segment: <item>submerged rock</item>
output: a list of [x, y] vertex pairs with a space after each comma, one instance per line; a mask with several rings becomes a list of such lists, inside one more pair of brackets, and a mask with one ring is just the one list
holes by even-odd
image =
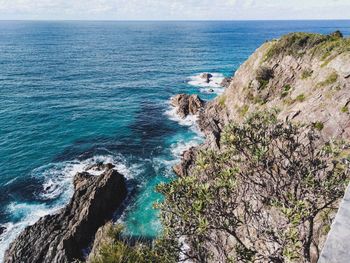
[[113, 213], [120, 205], [126, 196], [127, 191], [124, 176], [112, 169], [108, 169], [98, 176], [95, 176], [85, 172], [77, 174], [74, 179], [74, 194], [67, 206], [59, 211], [55, 214], [45, 216], [32, 226], [28, 226], [10, 246], [5, 254], [4, 263], [24, 262], [39, 263], [70, 262], [83, 259], [82, 249], [87, 247], [91, 242], [98, 228], [111, 218]]
[[208, 84], [210, 81], [210, 79], [214, 76], [212, 74], [208, 73], [203, 73], [199, 76], [206, 81]]
[[179, 94], [171, 98], [171, 104], [172, 106], [177, 107], [177, 114], [182, 118], [184, 118], [189, 115], [193, 115], [197, 114], [200, 109], [204, 106], [204, 101], [200, 99], [198, 95]]

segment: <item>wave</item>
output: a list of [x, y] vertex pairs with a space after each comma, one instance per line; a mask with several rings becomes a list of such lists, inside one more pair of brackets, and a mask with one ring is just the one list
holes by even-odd
[[38, 168], [32, 171], [31, 176], [43, 180], [43, 188], [38, 197], [44, 202], [42, 203], [11, 202], [6, 208], [7, 211], [11, 216], [13, 220], [3, 225], [6, 229], [0, 236], [0, 261], [1, 263], [5, 252], [11, 242], [23, 231], [25, 227], [33, 224], [39, 220], [42, 217], [49, 214], [53, 214], [66, 205], [73, 194], [73, 179], [76, 173], [84, 171], [88, 171], [92, 174], [97, 175], [101, 173], [97, 171], [88, 169], [88, 167], [99, 162], [108, 163], [112, 163], [116, 166], [115, 169], [126, 177], [127, 180], [134, 178], [135, 174], [132, 167], [130, 168], [126, 165], [126, 161], [121, 155], [115, 156], [109, 155], [107, 156], [96, 156], [82, 161], [76, 160], [49, 164]]
[[174, 156], [176, 160], [180, 160], [182, 156], [185, 151], [190, 149], [190, 148], [198, 146], [203, 140], [201, 137], [194, 137], [192, 140], [188, 141], [183, 140], [176, 143], [171, 146], [171, 152], [173, 156]]
[[171, 105], [170, 106], [170, 101], [168, 110], [165, 111], [165, 115], [171, 120], [176, 122], [183, 126], [192, 126], [196, 125], [197, 119], [198, 121], [198, 116], [196, 115], [189, 115], [184, 118], [181, 118], [177, 113], [177, 108]]
[[219, 73], [210, 73], [212, 76], [208, 84], [205, 78], [204, 80], [202, 77], [203, 72], [199, 74], [195, 75], [188, 78], [188, 84], [193, 86], [200, 87], [201, 87], [200, 91], [204, 93], [215, 93], [219, 94], [223, 93], [225, 89], [221, 85], [222, 81], [226, 78], [223, 74]]

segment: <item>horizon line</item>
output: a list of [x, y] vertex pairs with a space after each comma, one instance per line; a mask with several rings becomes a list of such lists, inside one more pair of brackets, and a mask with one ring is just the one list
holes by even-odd
[[1, 19], [0, 17], [0, 22], [7, 21], [24, 21], [22, 22], [28, 21], [32, 22], [39, 21], [37, 22], [53, 21], [62, 22], [66, 21], [87, 22], [239, 22], [262, 21], [267, 21], [265, 22], [274, 21], [350, 21], [350, 18], [340, 18], [342, 19], [337, 18], [307, 19], [206, 19], [208, 20], [202, 19], [172, 19], [168, 20], [164, 19], [165, 20], [159, 19], [129, 19], [131, 20], [125, 19], [119, 19], [121, 20], [115, 19]]

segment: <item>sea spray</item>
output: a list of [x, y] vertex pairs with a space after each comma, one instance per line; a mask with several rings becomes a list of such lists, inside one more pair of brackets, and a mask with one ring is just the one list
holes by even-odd
[[115, 156], [109, 155], [106, 156], [100, 155], [82, 161], [78, 160], [67, 161], [58, 163], [52, 163], [35, 169], [31, 172], [31, 176], [42, 179], [43, 181], [42, 191], [38, 194], [38, 198], [44, 202], [34, 202], [30, 203], [16, 202], [11, 202], [6, 208], [7, 212], [11, 215], [12, 219], [11, 221], [4, 224], [5, 230], [0, 236], [0, 258], [2, 259], [5, 252], [11, 242], [23, 231], [25, 227], [33, 224], [39, 220], [40, 218], [49, 214], [53, 214], [57, 212], [66, 205], [73, 194], [73, 177], [79, 172], [86, 171], [97, 176], [101, 173], [96, 171], [87, 169], [90, 165], [102, 162], [105, 163], [111, 163], [115, 165], [115, 169], [119, 172], [124, 175], [127, 180], [131, 179], [135, 176], [134, 167], [128, 168], [125, 158], [120, 155]]

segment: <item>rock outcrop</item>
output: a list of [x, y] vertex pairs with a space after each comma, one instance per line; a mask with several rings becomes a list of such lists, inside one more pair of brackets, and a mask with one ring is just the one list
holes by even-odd
[[171, 98], [171, 105], [177, 108], [177, 114], [182, 118], [184, 118], [189, 115], [194, 115], [198, 113], [200, 109], [204, 106], [204, 101], [200, 99], [198, 95], [179, 94]]
[[195, 147], [191, 147], [189, 150], [185, 151], [182, 155], [181, 162], [173, 167], [175, 174], [181, 177], [183, 177], [189, 175], [189, 172], [191, 169], [193, 167], [196, 154], [196, 149]]
[[92, 240], [98, 228], [111, 218], [114, 213], [126, 196], [127, 192], [124, 176], [113, 169], [112, 165], [105, 165], [99, 164], [89, 168], [98, 171], [104, 170], [101, 175], [93, 175], [87, 172], [78, 173], [74, 179], [74, 188], [75, 192], [68, 205], [55, 214], [45, 216], [32, 226], [28, 226], [10, 246], [5, 254], [4, 263], [43, 263], [70, 262], [83, 259], [82, 250], [88, 246]]
[[210, 79], [214, 76], [212, 74], [208, 73], [203, 73], [199, 76], [206, 81], [208, 84], [210, 81]]
[[[346, 39], [339, 33], [324, 35], [300, 33], [293, 33], [285, 36], [278, 40], [271, 41], [264, 44], [237, 70], [233, 78], [221, 84], [227, 87], [225, 92], [214, 100], [207, 103], [199, 114], [198, 123], [206, 138], [206, 142], [197, 148], [193, 148], [183, 154], [182, 162], [174, 167], [175, 172], [181, 177], [190, 174], [196, 163], [196, 152], [208, 149], [215, 151], [220, 151], [220, 144], [221, 134], [225, 126], [231, 122], [241, 123], [251, 112], [275, 109], [280, 120], [288, 119], [298, 123], [311, 123], [321, 134], [321, 140], [343, 139], [350, 140], [350, 39]], [[315, 248], [311, 256], [311, 261], [316, 263], [327, 236], [322, 230], [322, 225], [318, 223], [314, 225]], [[217, 259], [215, 254], [213, 261], [221, 262]], [[334, 219], [334, 213], [328, 216]]]

